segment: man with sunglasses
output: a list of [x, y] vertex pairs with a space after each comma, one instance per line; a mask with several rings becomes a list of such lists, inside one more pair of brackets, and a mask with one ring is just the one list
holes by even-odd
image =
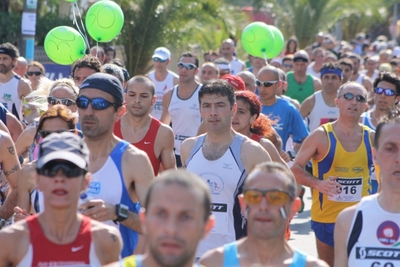
[[[367, 91], [362, 85], [350, 81], [339, 88], [335, 103], [339, 109], [339, 116], [337, 120], [320, 126], [307, 137], [295, 159], [291, 169], [298, 183], [313, 188], [311, 212], [311, 226], [315, 233], [318, 254], [321, 259], [327, 262], [330, 266], [334, 266], [334, 248], [333, 231], [337, 216], [343, 209], [359, 202], [362, 197], [371, 194], [370, 177], [370, 171], [372, 164], [372, 142], [375, 133], [367, 127], [359, 123], [360, 116], [367, 107]], [[308, 173], [304, 168], [311, 159], [313, 174]]]
[[[375, 106], [371, 109], [361, 115], [360, 122], [375, 131], [378, 124], [382, 119], [390, 115], [390, 114], [395, 108], [396, 103], [400, 100], [400, 79], [394, 74], [387, 72], [381, 72], [375, 80], [373, 84], [374, 90], [374, 100]], [[372, 193], [376, 193], [378, 190], [378, 183], [375, 169], [374, 167], [371, 175], [372, 189]]]
[[179, 76], [167, 68], [171, 60], [171, 56], [170, 52], [167, 48], [163, 47], [156, 48], [152, 57], [154, 70], [148, 73], [147, 76], [154, 82], [156, 89], [155, 94], [157, 98], [155, 103], [151, 111], [151, 116], [159, 120], [160, 120], [162, 115], [163, 109], [162, 101], [165, 93], [170, 90], [179, 83]]
[[209, 251], [200, 259], [200, 263], [206, 266], [238, 267], [244, 266], [328, 266], [324, 262], [303, 253], [288, 244], [285, 238], [286, 225], [296, 213], [300, 205], [300, 200], [297, 196], [296, 187], [296, 182], [293, 176], [283, 165], [273, 162], [258, 164], [248, 176], [245, 181], [243, 188], [243, 193], [238, 196], [241, 210], [247, 221], [247, 237], [220, 247]]
[[307, 68], [309, 64], [309, 57], [307, 52], [303, 50], [295, 52], [293, 59], [293, 72], [288, 72], [287, 77], [288, 85], [286, 95], [294, 99], [298, 100], [301, 104], [306, 98], [310, 96], [315, 92], [321, 90], [322, 86], [319, 78], [316, 78], [309, 74], [307, 74]]
[[94, 219], [116, 227], [120, 230], [124, 243], [122, 255], [124, 257], [132, 254], [136, 246], [141, 228], [138, 213], [140, 206], [138, 202], [142, 202], [150, 184], [154, 177], [150, 162], [145, 152], [116, 137], [113, 133], [114, 125], [120, 118], [122, 114], [122, 106], [124, 99], [122, 86], [118, 79], [112, 75], [101, 73], [95, 73], [85, 79], [80, 88], [79, 95], [75, 102], [78, 108], [79, 120], [84, 137], [90, 151], [90, 160], [89, 170], [92, 174], [92, 178], [86, 193], [91, 199], [81, 206], [84, 214]]
[[175, 154], [177, 167], [181, 167], [182, 165], [180, 154], [181, 143], [186, 139], [190, 137], [196, 136], [201, 121], [199, 109], [198, 93], [202, 85], [198, 83], [195, 78], [198, 72], [199, 61], [196, 55], [191, 52], [186, 52], [181, 55], [178, 64], [179, 84], [174, 86], [172, 90], [168, 91], [164, 96], [163, 101], [163, 112], [161, 118], [161, 122], [168, 124], [172, 123], [172, 128], [175, 134], [174, 151]]
[[269, 154], [260, 144], [235, 132], [232, 128], [232, 119], [237, 109], [233, 87], [227, 82], [223, 80], [213, 80], [204, 84], [199, 93], [200, 113], [208, 133], [193, 138], [189, 138], [183, 142], [181, 152], [183, 165], [187, 170], [199, 175], [210, 187], [212, 198], [212, 212], [216, 219], [216, 224], [212, 231], [200, 244], [196, 256], [200, 257], [206, 251], [238, 239], [246, 235], [245, 220], [242, 216], [236, 196], [241, 193], [244, 180], [250, 170], [256, 165], [262, 162], [272, 161]]
[[373, 153], [374, 162], [381, 167], [380, 183], [381, 189], [379, 193], [363, 198], [359, 204], [347, 208], [340, 213], [337, 219], [334, 235], [335, 245], [335, 267], [382, 266], [400, 266], [400, 249], [399, 245], [400, 237], [400, 136], [400, 118], [398, 113], [395, 116], [385, 121], [380, 122], [377, 126], [374, 142]]
[[102, 224], [78, 213], [77, 208], [80, 193], [87, 187], [91, 176], [88, 172], [89, 154], [87, 146], [81, 138], [74, 134], [68, 132], [59, 134], [54, 133], [44, 139], [40, 145], [38, 158], [36, 166], [36, 172], [38, 188], [43, 192], [45, 208], [42, 213], [30, 216], [23, 220], [0, 231], [0, 266], [96, 266], [107, 264], [118, 260], [122, 244], [121, 236], [115, 228]]
[[7, 110], [17, 117], [18, 120], [23, 121], [22, 108], [22, 99], [32, 91], [31, 87], [27, 81], [23, 79], [18, 75], [13, 72], [13, 69], [19, 56], [19, 52], [17, 48], [10, 43], [4, 43], [0, 45], [0, 100], [3, 105], [7, 108]]
[[273, 126], [281, 138], [283, 146], [282, 149], [285, 150], [287, 141], [291, 135], [295, 144], [295, 149], [298, 150], [298, 147], [308, 135], [308, 131], [300, 114], [296, 107], [277, 95], [279, 87], [282, 86], [282, 82], [279, 77], [279, 70], [271, 66], [266, 66], [259, 71], [256, 82], [262, 106], [262, 113], [271, 119], [277, 121]]

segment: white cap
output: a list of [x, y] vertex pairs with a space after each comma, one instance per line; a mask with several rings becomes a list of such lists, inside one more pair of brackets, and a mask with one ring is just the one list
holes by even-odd
[[153, 58], [157, 58], [155, 57], [162, 59], [160, 60], [165, 60], [170, 59], [171, 53], [170, 55], [170, 51], [166, 48], [164, 47], [160, 47], [156, 49], [155, 49], [154, 53], [152, 57]]

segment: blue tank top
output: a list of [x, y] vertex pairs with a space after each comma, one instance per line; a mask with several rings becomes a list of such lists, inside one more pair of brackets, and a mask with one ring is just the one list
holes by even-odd
[[[223, 267], [240, 267], [240, 263], [238, 257], [237, 245], [236, 241], [231, 243], [227, 244], [224, 245], [224, 252]], [[290, 266], [291, 267], [305, 267], [306, 265], [306, 259], [307, 255], [302, 252], [295, 250], [293, 257], [293, 261]]]

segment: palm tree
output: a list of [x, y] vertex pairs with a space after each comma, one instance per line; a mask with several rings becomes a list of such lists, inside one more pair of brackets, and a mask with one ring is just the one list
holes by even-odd
[[230, 10], [229, 17], [227, 12], [229, 7], [223, 4], [221, 0], [200, 0], [196, 1], [188, 0], [121, 0], [120, 4], [124, 12], [125, 20], [123, 29], [118, 41], [124, 46], [126, 55], [127, 69], [132, 75], [146, 73], [151, 66], [150, 61], [152, 53], [157, 46], [168, 46], [176, 48], [181, 51], [196, 48], [202, 50], [215, 49], [219, 46], [223, 39], [228, 38], [232, 33], [236, 36], [237, 32], [234, 18], [237, 17], [238, 10]]
[[371, 1], [357, 0], [253, 0], [253, 4], [258, 8], [266, 4], [271, 4], [276, 15], [276, 24], [286, 36], [296, 35], [299, 41], [300, 47], [304, 47], [309, 44], [314, 40], [314, 36], [320, 31], [326, 31], [333, 28], [338, 21], [355, 14], [370, 14], [374, 17], [379, 16], [382, 8], [389, 5], [396, 0]]

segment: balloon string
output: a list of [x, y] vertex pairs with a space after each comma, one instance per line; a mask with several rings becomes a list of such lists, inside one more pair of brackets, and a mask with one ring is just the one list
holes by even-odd
[[267, 57], [265, 52], [263, 53], [264, 55], [264, 59], [267, 66], [268, 64]]
[[[77, 2], [74, 2], [73, 5], [73, 10], [72, 8], [73, 14], [73, 24], [77, 26], [78, 31], [82, 36], [86, 45], [86, 48], [89, 49], [90, 47], [85, 28], [83, 24], [81, 14]], [[76, 17], [75, 8], [79, 16], [82, 29], [81, 29], [77, 20], [77, 15]]]

